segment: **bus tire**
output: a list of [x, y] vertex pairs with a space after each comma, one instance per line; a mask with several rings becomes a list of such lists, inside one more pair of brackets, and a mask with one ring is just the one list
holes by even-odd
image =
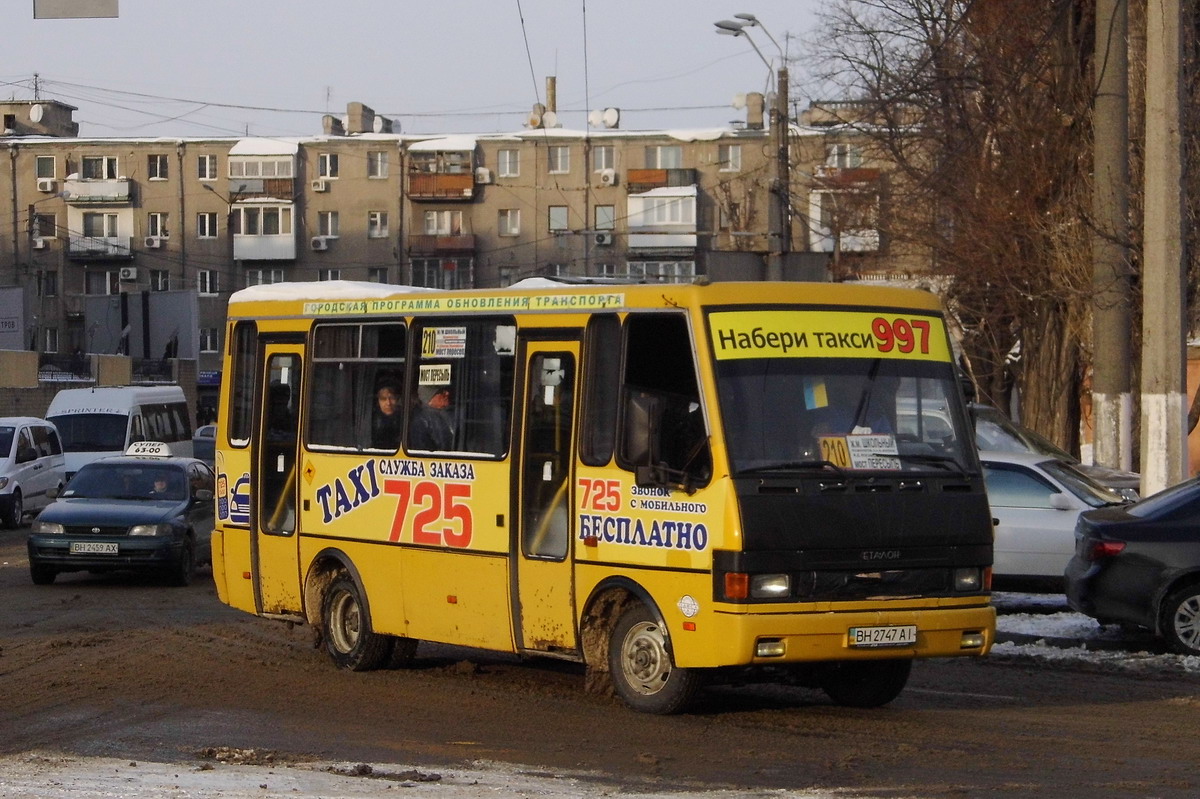
[[662, 715], [679, 713], [692, 703], [700, 686], [700, 677], [695, 671], [675, 667], [667, 645], [667, 635], [653, 613], [642, 602], [629, 605], [618, 619], [609, 642], [608, 660], [614, 689], [623, 702], [632, 709], [641, 712]]
[[887, 704], [896, 698], [906, 685], [912, 666], [911, 659], [843, 661], [829, 664], [821, 676], [820, 687], [837, 705], [859, 708], [875, 708]]
[[391, 656], [393, 641], [391, 637], [374, 633], [371, 629], [365, 606], [358, 587], [354, 580], [344, 575], [334, 580], [325, 594], [322, 606], [322, 617], [324, 628], [323, 640], [326, 650], [337, 667], [353, 671], [365, 671], [377, 669], [386, 664]]

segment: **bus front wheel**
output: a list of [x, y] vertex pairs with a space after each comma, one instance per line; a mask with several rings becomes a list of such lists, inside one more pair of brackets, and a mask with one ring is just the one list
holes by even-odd
[[326, 650], [335, 664], [340, 668], [353, 671], [365, 671], [379, 668], [387, 663], [392, 653], [392, 638], [377, 634], [371, 630], [366, 608], [356, 583], [346, 575], [333, 580], [325, 596], [323, 604], [324, 642]]
[[871, 708], [883, 706], [896, 698], [906, 685], [913, 662], [907, 659], [891, 660], [842, 661], [830, 664], [821, 676], [820, 687], [836, 704], [848, 707]]
[[692, 702], [700, 684], [699, 676], [693, 671], [675, 667], [668, 649], [666, 633], [650, 610], [644, 604], [638, 603], [627, 608], [618, 619], [610, 639], [608, 656], [610, 671], [615, 691], [628, 706], [636, 711], [663, 715], [681, 712]]

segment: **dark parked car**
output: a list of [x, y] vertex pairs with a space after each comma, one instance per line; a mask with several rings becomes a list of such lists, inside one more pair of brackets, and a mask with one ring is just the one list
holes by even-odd
[[1068, 603], [1075, 610], [1105, 623], [1127, 623], [1147, 628], [1177, 652], [1200, 656], [1200, 478], [1191, 479], [1129, 505], [1091, 510], [1080, 515], [1076, 529], [1076, 549], [1065, 571]]
[[[214, 472], [205, 464], [195, 458], [133, 455], [102, 458], [82, 466], [57, 498], [32, 522], [27, 542], [31, 577], [35, 584], [52, 584], [58, 573], [83, 570], [98, 572], [131, 570], [152, 571], [165, 575], [175, 585], [189, 585], [199, 563], [211, 563], [210, 538], [214, 523]], [[152, 453], [155, 444], [143, 442], [130, 448]]]
[[215, 464], [215, 424], [207, 424], [196, 428], [193, 437], [193, 457], [203, 461], [211, 467]]

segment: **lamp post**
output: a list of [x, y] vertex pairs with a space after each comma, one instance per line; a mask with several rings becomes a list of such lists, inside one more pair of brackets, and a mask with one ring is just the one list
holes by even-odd
[[236, 276], [236, 254], [232, 223], [232, 211], [233, 207], [247, 187], [244, 183], [239, 185], [237, 190], [228, 197], [224, 196], [208, 183], [202, 183], [203, 188], [209, 191], [226, 203], [227, 208], [226, 223], [226, 232], [229, 242], [228, 247], [231, 267], [235, 269], [234, 274]]
[[[768, 69], [768, 75], [775, 77], [775, 98], [769, 113], [770, 133], [773, 152], [768, 220], [768, 250], [766, 277], [767, 281], [781, 281], [783, 277], [783, 263], [791, 242], [790, 195], [790, 166], [788, 132], [788, 74], [782, 49], [757, 18], [748, 12], [734, 15], [739, 21], [723, 20], [714, 23], [718, 34], [745, 38]], [[751, 27], [759, 27], [779, 52], [780, 64], [777, 68], [766, 58], [745, 29]]]

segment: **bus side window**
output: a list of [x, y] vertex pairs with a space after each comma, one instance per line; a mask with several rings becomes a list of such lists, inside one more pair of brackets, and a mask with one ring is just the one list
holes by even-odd
[[620, 322], [616, 315], [606, 314], [593, 317], [588, 324], [584, 345], [584, 391], [583, 424], [580, 429], [580, 455], [582, 462], [593, 467], [607, 465], [612, 459], [616, 444], [616, 433], [621, 381], [621, 331]]
[[317, 448], [396, 450], [399, 442], [398, 435], [387, 436], [384, 432], [375, 430], [378, 412], [377, 387], [385, 380], [400, 390], [404, 368], [406, 328], [400, 323], [374, 324], [320, 324], [315, 328], [313, 341], [310, 413], [308, 419], [307, 445]]

